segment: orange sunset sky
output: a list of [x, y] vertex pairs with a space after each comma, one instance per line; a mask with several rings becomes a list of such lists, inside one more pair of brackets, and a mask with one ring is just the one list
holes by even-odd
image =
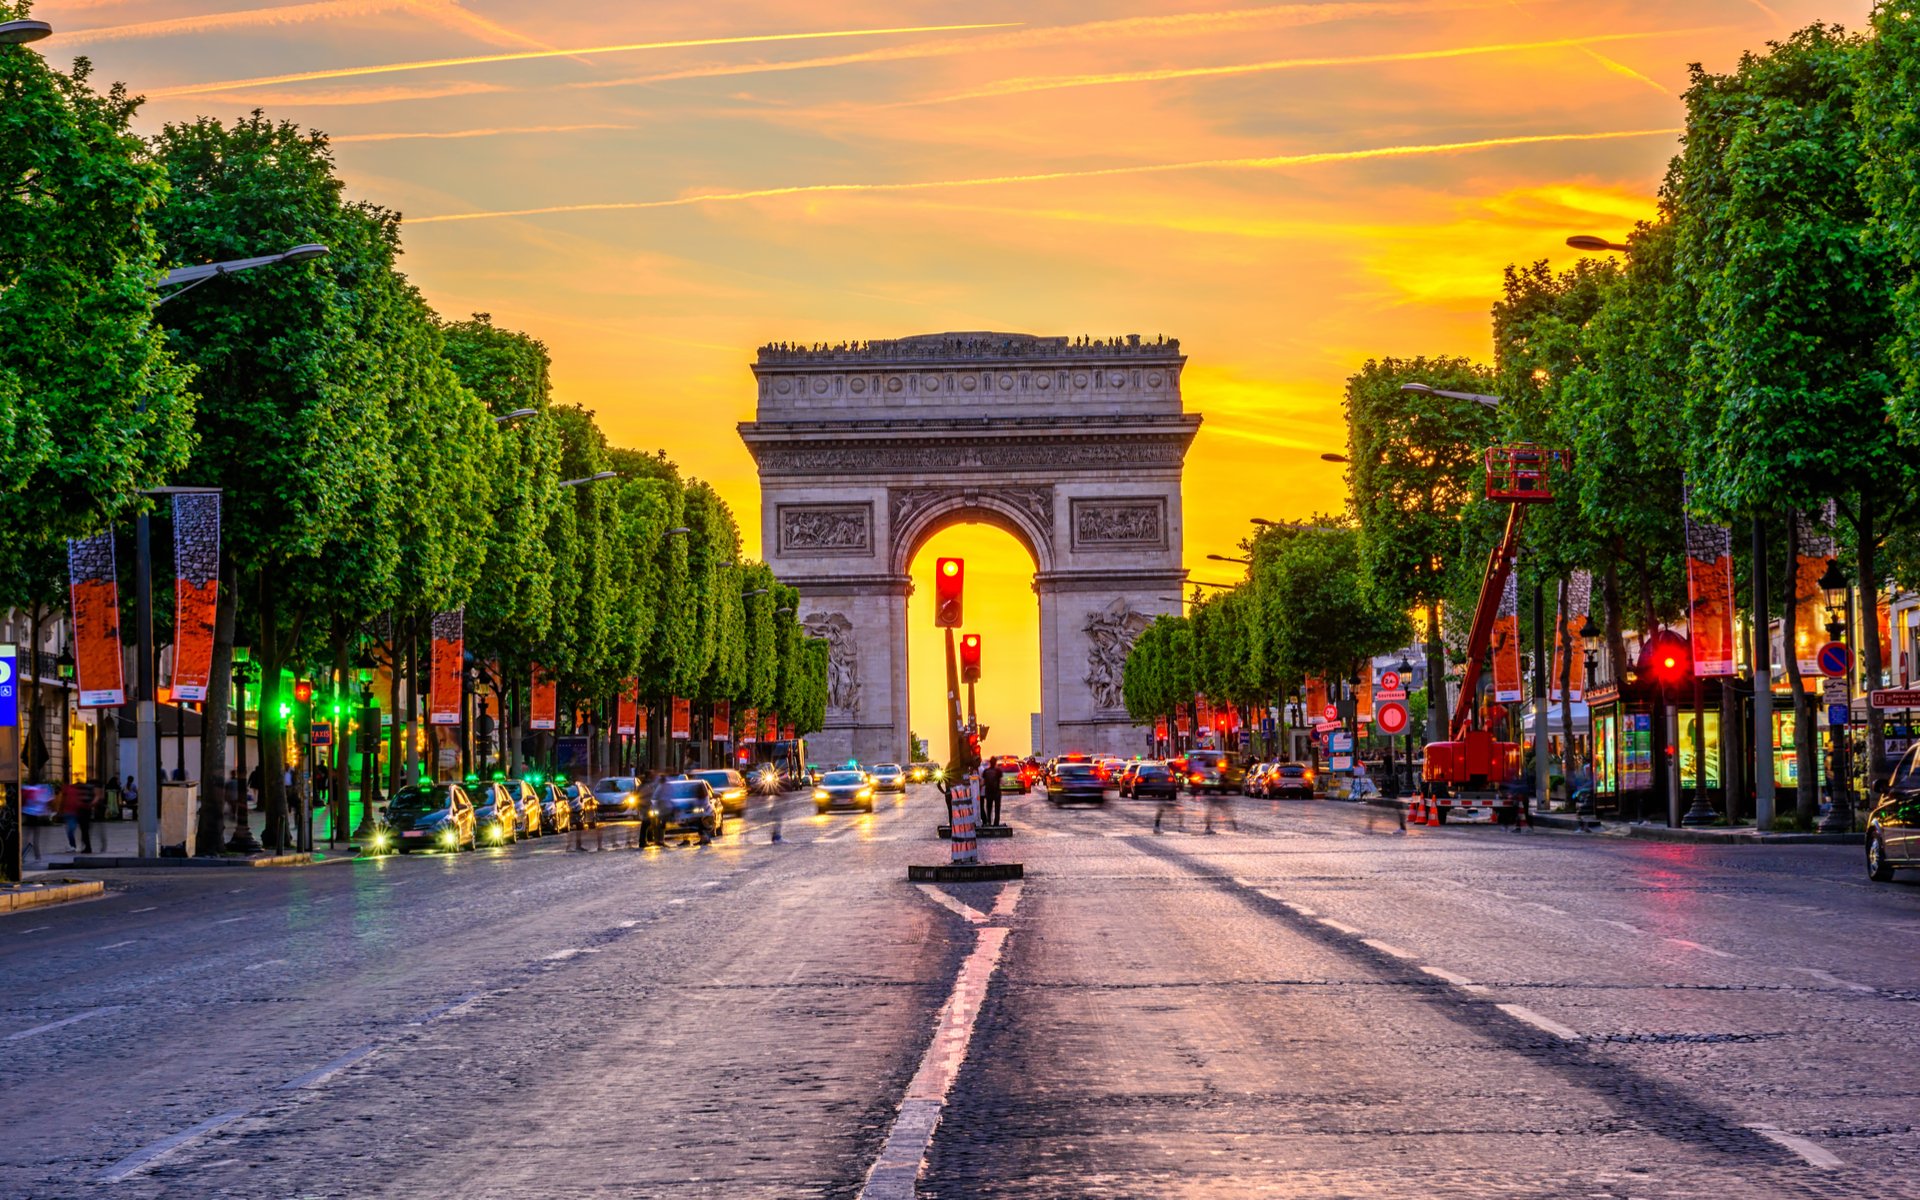
[[[1743, 51], [1817, 19], [1863, 25], [1868, 0], [1398, 0], [1234, 5], [1222, 0], [917, 0], [911, 3], [552, 0], [333, 0], [248, 7], [246, 0], [46, 0], [33, 11], [57, 30], [39, 49], [58, 62], [82, 53], [148, 99], [141, 125], [259, 108], [330, 132], [352, 194], [406, 214], [406, 270], [445, 316], [484, 311], [547, 342], [559, 398], [592, 407], [614, 440], [667, 453], [726, 493], [757, 551], [757, 480], [733, 424], [753, 414], [752, 353], [759, 344], [891, 337], [949, 329], [1179, 337], [1190, 358], [1184, 399], [1207, 418], [1186, 469], [1186, 551], [1196, 578], [1230, 581], [1240, 569], [1204, 557], [1234, 551], [1251, 515], [1285, 519], [1344, 505], [1341, 471], [1317, 456], [1345, 445], [1339, 401], [1344, 376], [1373, 354], [1489, 353], [1486, 313], [1508, 261], [1571, 263], [1568, 233], [1620, 234], [1646, 215], [1675, 141], [1688, 62], [1726, 71]], [[936, 537], [916, 565], [915, 728], [937, 728], [941, 687], [931, 624], [931, 557], [956, 552], [969, 559], [971, 623], [988, 645], [981, 701], [993, 751], [1023, 753], [1037, 696], [1037, 615], [1025, 553], [1007, 534], [966, 526]]]

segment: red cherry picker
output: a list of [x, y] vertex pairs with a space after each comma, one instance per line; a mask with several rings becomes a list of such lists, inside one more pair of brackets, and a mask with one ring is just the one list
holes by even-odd
[[1502, 786], [1522, 776], [1523, 758], [1521, 745], [1499, 740], [1478, 722], [1478, 683], [1491, 646], [1496, 614], [1513, 568], [1527, 507], [1553, 500], [1552, 473], [1570, 466], [1571, 453], [1524, 443], [1487, 449], [1485, 497], [1511, 505], [1502, 540], [1490, 551], [1472, 623], [1459, 696], [1451, 716], [1449, 740], [1428, 743], [1424, 749], [1420, 797], [1410, 817], [1418, 823], [1443, 824], [1448, 815], [1485, 815], [1504, 824], [1518, 818], [1512, 792]]

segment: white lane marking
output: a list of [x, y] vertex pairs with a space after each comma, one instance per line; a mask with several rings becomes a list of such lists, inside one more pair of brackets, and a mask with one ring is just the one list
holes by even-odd
[[1328, 917], [1316, 917], [1317, 922], [1326, 927], [1346, 935], [1355, 936], [1361, 934], [1360, 930]]
[[1260, 894], [1281, 904], [1298, 915], [1309, 917], [1317, 916], [1316, 911], [1307, 906], [1288, 899], [1274, 891], [1262, 889]]
[[642, 923], [638, 920], [627, 920], [617, 923], [616, 928], [623, 929], [630, 929], [636, 927]]
[[1580, 1040], [1580, 1035], [1570, 1028], [1519, 1005], [1509, 1004], [1499, 1004], [1494, 1006], [1512, 1017], [1560, 1039], [1574, 1041]]
[[543, 960], [551, 962], [568, 960], [574, 957], [584, 954], [599, 953], [597, 948], [567, 948], [545, 956]]
[[132, 914], [146, 913], [147, 912], [156, 911], [157, 906], [150, 906], [147, 907], [131, 910]]
[[29, 928], [20, 932], [23, 934], [28, 934], [47, 930], [53, 927], [44, 925], [42, 926]]
[[106, 945], [100, 948], [103, 950], [109, 950], [123, 947], [134, 944], [139, 939], [131, 939]]
[[9, 1043], [64, 1027], [95, 1017], [118, 1011], [123, 1006], [114, 1005], [90, 1009], [63, 1019], [13, 1033], [6, 1038]]
[[1642, 928], [1623, 921], [1602, 918], [1596, 920], [1600, 923], [1610, 925], [1625, 931], [1638, 934], [1643, 932]]
[[132, 1153], [110, 1166], [97, 1177], [99, 1182], [119, 1182], [145, 1170], [164, 1157], [210, 1135], [222, 1127], [245, 1116], [248, 1110], [242, 1109], [227, 1112], [211, 1118]]
[[215, 921], [213, 924], [220, 925], [242, 921], [249, 919], [247, 916], [240, 916], [238, 917], [228, 918]]
[[1004, 886], [988, 916], [995, 918], [1010, 917], [1022, 894], [1023, 881], [1014, 881]]
[[948, 893], [932, 885], [920, 883], [917, 887], [932, 900], [973, 924], [984, 925], [989, 919], [987, 914], [959, 900]]
[[[963, 962], [950, 993], [935, 1019], [933, 1036], [904, 1097], [883, 1147], [867, 1173], [859, 1200], [912, 1200], [950, 1089], [966, 1057], [978, 1012], [1011, 930], [1002, 926], [984, 926], [978, 931], [975, 946]], [[1018, 897], [1016, 893], [1005, 914], [1010, 916]]]
[[1668, 937], [1665, 940], [1677, 945], [1719, 957], [1731, 959], [1739, 957], [1737, 955], [1682, 938]]
[[1844, 1165], [1838, 1157], [1806, 1138], [1787, 1132], [1769, 1124], [1751, 1124], [1746, 1126], [1768, 1140], [1796, 1154], [1811, 1166], [1825, 1169], [1838, 1168]]
[[281, 1085], [279, 1090], [296, 1090], [317, 1088], [336, 1075], [377, 1053], [379, 1048], [370, 1044], [351, 1051], [313, 1070], [296, 1077]]
[[1878, 992], [1876, 988], [1841, 978], [1825, 970], [1795, 967], [1788, 970], [1806, 974], [1822, 982], [1863, 993], [1871, 993]]
[[668, 901], [669, 905], [683, 905], [689, 902], [684, 898], [675, 898]]
[[1539, 902], [1526, 902], [1532, 907], [1551, 914], [1564, 916], [1569, 915], [1566, 910], [1554, 906]]
[[1407, 960], [1411, 960], [1417, 957], [1414, 953], [1385, 942], [1370, 938], [1362, 938], [1363, 944], [1396, 958]]
[[1435, 966], [1427, 965], [1421, 965], [1418, 970], [1458, 987], [1468, 988], [1477, 986], [1468, 978]]
[[282, 958], [276, 958], [262, 961], [246, 967], [244, 971], [251, 972], [277, 965], [286, 964], [289, 960]]
[[700, 886], [705, 887], [717, 887], [722, 886], [723, 881], [712, 880], [703, 882]]
[[428, 1011], [409, 1023], [410, 1026], [420, 1026], [445, 1017], [455, 1016], [465, 1011], [485, 996], [485, 992], [470, 994]]

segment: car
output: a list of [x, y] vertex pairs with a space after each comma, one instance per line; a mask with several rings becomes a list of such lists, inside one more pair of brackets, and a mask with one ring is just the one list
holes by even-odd
[[565, 832], [573, 827], [573, 805], [562, 784], [549, 782], [539, 789], [543, 832], [551, 833]]
[[503, 785], [497, 782], [469, 784], [467, 789], [473, 805], [476, 835], [478, 841], [494, 845], [507, 845], [517, 840], [521, 817], [515, 798]]
[[740, 772], [730, 768], [713, 768], [690, 771], [687, 778], [704, 780], [712, 787], [721, 802], [725, 812], [729, 814], [740, 814], [746, 811], [749, 789], [747, 778]]
[[873, 784], [865, 772], [856, 770], [841, 770], [824, 773], [812, 795], [817, 812], [822, 814], [839, 807], [858, 808], [870, 813], [875, 809]]
[[1047, 797], [1055, 805], [1077, 802], [1097, 804], [1104, 803], [1107, 783], [1092, 762], [1058, 762], [1046, 778]]
[[1262, 762], [1256, 762], [1247, 766], [1242, 786], [1243, 793], [1250, 797], [1264, 797], [1267, 778], [1274, 764]]
[[593, 786], [592, 791], [597, 814], [604, 815], [605, 819], [624, 819], [637, 817], [643, 808], [642, 781], [634, 776], [610, 776], [599, 779]]
[[1132, 765], [1125, 782], [1120, 790], [1120, 796], [1131, 799], [1171, 797], [1178, 795], [1179, 782], [1174, 772], [1166, 763], [1157, 761], [1144, 761]]
[[518, 837], [538, 837], [541, 832], [541, 810], [538, 790], [523, 779], [508, 779], [499, 782], [507, 791], [519, 816]]
[[934, 781], [940, 772], [937, 765], [931, 762], [923, 761], [916, 761], [909, 764], [908, 771], [909, 780], [913, 783], [925, 783]]
[[725, 821], [724, 807], [717, 793], [704, 779], [682, 777], [663, 781], [655, 791], [652, 799], [656, 815], [655, 840], [662, 840], [667, 832], [690, 830], [698, 832], [703, 842], [719, 837], [724, 833]]
[[577, 828], [595, 828], [599, 823], [599, 809], [598, 802], [591, 791], [583, 784], [578, 782], [570, 782], [562, 785], [562, 792], [567, 796], [571, 809], [572, 824]]
[[1025, 771], [1023, 762], [1015, 756], [1003, 756], [992, 760], [1002, 773], [1002, 793], [1019, 793], [1024, 794], [1029, 791], [1031, 782]]
[[386, 805], [385, 820], [397, 850], [403, 854], [418, 850], [436, 849], [453, 851], [476, 849], [476, 825], [472, 800], [461, 785], [450, 783], [424, 783], [401, 788]]
[[1920, 868], [1920, 744], [1908, 750], [1881, 789], [1868, 817], [1865, 835], [1867, 870], [1870, 879], [1876, 882], [1891, 882], [1897, 869]]
[[1242, 790], [1245, 778], [1245, 770], [1237, 755], [1229, 751], [1205, 749], [1195, 749], [1188, 754], [1186, 766], [1188, 787], [1195, 793], [1206, 792], [1224, 793]]
[[1263, 784], [1263, 795], [1270, 798], [1293, 796], [1311, 799], [1314, 794], [1314, 772], [1310, 766], [1296, 762], [1282, 762], [1273, 765], [1266, 774]]
[[1124, 764], [1112, 781], [1116, 792], [1123, 797], [1127, 794], [1127, 785], [1142, 764], [1139, 760], [1131, 760]]
[[870, 774], [876, 792], [889, 792], [905, 794], [907, 786], [907, 773], [898, 763], [881, 763], [875, 765]]
[[808, 783], [818, 787], [827, 769], [816, 763], [808, 763], [805, 770]]

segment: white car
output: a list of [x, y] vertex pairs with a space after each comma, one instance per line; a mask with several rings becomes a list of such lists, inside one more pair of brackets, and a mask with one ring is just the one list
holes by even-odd
[[905, 793], [907, 785], [907, 773], [899, 763], [882, 763], [874, 766], [869, 774], [876, 792], [890, 792]]
[[633, 776], [603, 777], [593, 785], [592, 792], [598, 806], [598, 812], [601, 820], [632, 818], [639, 815], [643, 804], [641, 793], [642, 781]]

